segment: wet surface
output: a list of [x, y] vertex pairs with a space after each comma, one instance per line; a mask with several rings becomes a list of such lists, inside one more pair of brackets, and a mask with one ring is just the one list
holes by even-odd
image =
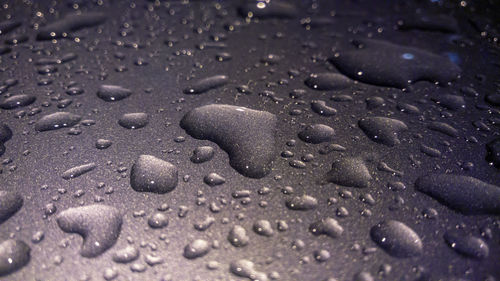
[[73, 1], [6, 1], [0, 8], [0, 279], [5, 280], [464, 280], [500, 280], [500, 238], [500, 77], [498, 21], [494, 22], [498, 1], [362, 1]]

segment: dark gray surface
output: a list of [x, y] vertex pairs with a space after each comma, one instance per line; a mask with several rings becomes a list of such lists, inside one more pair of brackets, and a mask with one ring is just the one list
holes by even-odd
[[[37, 101], [25, 107], [0, 111], [0, 120], [14, 132], [1, 159], [0, 189], [20, 193], [24, 203], [20, 210], [0, 225], [0, 243], [9, 239], [24, 241], [32, 250], [29, 263], [1, 280], [102, 280], [117, 273], [116, 280], [243, 280], [247, 272], [263, 278], [283, 280], [358, 280], [369, 273], [377, 280], [499, 280], [500, 226], [498, 215], [463, 215], [415, 189], [416, 178], [431, 174], [453, 174], [474, 177], [497, 188], [500, 184], [500, 171], [486, 160], [486, 144], [499, 137], [500, 107], [485, 100], [486, 95], [499, 95], [498, 23], [493, 22], [499, 1], [467, 1], [463, 8], [457, 1], [296, 1], [268, 12], [264, 10], [253, 13], [266, 19], [246, 21], [238, 12], [238, 1], [180, 1], [135, 2], [101, 1], [5, 1], [0, 8], [0, 26], [1, 42], [0, 83], [0, 103], [12, 95], [34, 95]], [[368, 38], [383, 40], [448, 57], [460, 65], [461, 77], [446, 87], [423, 81], [401, 90], [357, 82], [337, 91], [316, 91], [303, 83], [313, 73], [340, 72], [327, 60], [339, 53], [356, 50], [350, 40]], [[229, 104], [272, 113], [277, 117], [276, 148], [256, 148], [255, 151], [277, 151], [269, 175], [259, 179], [245, 177], [230, 166], [227, 153], [211, 141], [192, 138], [178, 124], [188, 111], [209, 104]], [[55, 219], [65, 209], [95, 204], [116, 207], [124, 219], [115, 245], [95, 258], [81, 257], [82, 237], [61, 231]], [[163, 194], [136, 192], [130, 185], [130, 168], [140, 155], [151, 155], [176, 165], [180, 180], [173, 191]], [[370, 238], [370, 230], [379, 223], [393, 220], [403, 223], [418, 235], [422, 243], [422, 254], [408, 258], [393, 257]], [[371, 176], [367, 188], [343, 187], [327, 181], [326, 175], [340, 159], [349, 157], [365, 164]], [[409, 129], [398, 133], [399, 143], [392, 147], [372, 141], [357, 125], [365, 117], [387, 117], [403, 121]], [[69, 39], [37, 41], [37, 29], [78, 11], [102, 13], [68, 23]], [[450, 30], [449, 24], [402, 31], [397, 29], [399, 20], [419, 18], [423, 15], [449, 15], [458, 21], [459, 33], [442, 33]], [[53, 112], [68, 112], [82, 117], [75, 127], [38, 132], [34, 123]], [[304, 143], [297, 134], [312, 124], [326, 124], [335, 130], [332, 143], [345, 147]], [[217, 75], [228, 75], [229, 83], [197, 95], [183, 94], [195, 81]], [[338, 237], [315, 235], [309, 226], [330, 216], [344, 229]], [[120, 101], [107, 102], [96, 95], [102, 85], [119, 85], [133, 93]], [[123, 114], [145, 112], [149, 117], [146, 127], [130, 130], [117, 124]], [[294, 210], [285, 204], [305, 194], [317, 198], [317, 206], [309, 210]], [[228, 240], [228, 234], [236, 224], [246, 229], [248, 245], [236, 248]], [[214, 158], [198, 165], [189, 160], [194, 149], [200, 146], [214, 147]], [[131, 244], [141, 255], [129, 263], [114, 262], [113, 255]], [[67, 181], [62, 176], [68, 169], [94, 162], [97, 168]], [[203, 244], [196, 239], [208, 241], [213, 247], [204, 256], [188, 260], [184, 253]], [[323, 100], [337, 111], [335, 115], [323, 116], [311, 109], [311, 101]], [[434, 122], [444, 122], [457, 129], [456, 138], [428, 128]], [[465, 108], [438, 103], [446, 93], [464, 98]], [[272, 235], [260, 235], [253, 229], [260, 220], [270, 221], [274, 231]], [[212, 172], [224, 177], [226, 183], [211, 187], [202, 180]], [[459, 228], [459, 233], [446, 241], [463, 241], [456, 252], [445, 242], [444, 233]], [[152, 229], [148, 220], [167, 216], [169, 225]], [[468, 236], [479, 238], [490, 248], [487, 258], [473, 249], [482, 243]], [[400, 247], [409, 247], [404, 231], [392, 234]], [[95, 148], [98, 138], [113, 142], [107, 149]], [[339, 101], [330, 96], [349, 95], [353, 101]], [[358, 168], [350, 165], [347, 177], [356, 177]], [[105, 23], [89, 27], [87, 20], [100, 22], [104, 13]], [[393, 268], [387, 276], [377, 274], [381, 268]], [[28, 40], [15, 46], [7, 43], [22, 40], [27, 34]], [[383, 98], [367, 107], [366, 99]], [[248, 267], [248, 271], [238, 275], [238, 266]], [[238, 120], [227, 120], [234, 126], [245, 124]], [[53, 81], [49, 85], [39, 86], [44, 78]], [[245, 84], [251, 91], [237, 92]], [[349, 178], [342, 182], [356, 182], [356, 178]], [[3, 260], [10, 254], [0, 253]]]

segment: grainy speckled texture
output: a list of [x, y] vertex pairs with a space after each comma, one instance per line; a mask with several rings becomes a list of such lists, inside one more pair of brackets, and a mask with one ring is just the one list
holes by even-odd
[[[0, 242], [22, 240], [30, 249], [30, 262], [1, 280], [232, 280], [247, 280], [245, 276], [282, 280], [361, 280], [369, 274], [376, 280], [500, 280], [500, 221], [496, 214], [463, 215], [415, 188], [416, 179], [430, 175], [451, 174], [475, 178], [497, 191], [500, 181], [497, 150], [500, 129], [498, 24], [493, 8], [500, 5], [498, 1], [454, 1], [319, 1], [305, 0], [279, 4], [274, 0], [261, 10], [256, 3], [240, 6], [238, 1], [70, 1], [3, 1], [0, 10], [0, 105], [14, 95], [36, 96], [36, 100], [21, 98], [22, 107], [0, 109], [0, 155], [0, 190], [16, 191], [23, 199], [22, 208], [0, 225]], [[194, 138], [180, 126], [181, 119], [192, 110], [211, 104], [226, 104], [260, 112], [250, 121], [229, 114], [214, 119], [224, 125], [220, 146], [237, 145], [244, 138], [245, 154], [271, 161], [260, 179], [246, 177], [231, 167], [227, 152], [208, 139]], [[55, 219], [65, 210], [96, 204], [117, 208], [123, 221], [116, 243], [95, 258], [81, 257], [82, 237], [62, 231]], [[164, 194], [135, 191], [130, 185], [130, 169], [140, 155], [150, 155], [175, 165], [179, 174], [176, 188]], [[336, 76], [344, 83], [335, 90], [310, 89], [311, 74], [346, 72], [366, 65], [370, 78]], [[400, 232], [391, 228], [385, 229], [393, 239], [387, 248], [400, 249], [407, 258], [392, 257], [370, 237], [371, 228], [384, 221], [397, 221], [412, 229]], [[415, 59], [415, 54], [401, 54], [402, 60], [365, 40], [379, 40], [439, 55], [442, 63]], [[312, 124], [325, 124], [335, 131], [324, 144], [304, 143], [297, 134]], [[405, 122], [407, 129], [379, 128], [366, 135], [358, 124], [359, 119], [385, 117]], [[347, 167], [339, 185], [327, 181], [333, 163], [344, 163], [357, 158], [366, 168]], [[98, 97], [103, 84], [123, 87], [126, 98], [111, 103]], [[202, 79], [224, 74], [224, 79], [197, 95], [183, 93]], [[125, 129], [117, 121], [128, 113], [144, 113], [140, 129]], [[201, 164], [190, 161], [196, 147], [212, 146], [213, 158]], [[68, 181], [62, 177], [65, 170], [95, 162], [96, 168]], [[335, 69], [333, 58], [351, 53], [349, 69]], [[224, 183], [211, 187], [203, 179], [213, 172], [224, 178]], [[399, 78], [439, 80], [441, 85], [423, 81], [409, 85]], [[411, 247], [412, 231], [421, 239], [421, 251]], [[53, 23], [80, 11], [83, 15], [63, 24]], [[310, 225], [323, 224], [325, 235], [315, 235]], [[47, 26], [56, 26], [55, 40], [47, 40]], [[44, 116], [58, 112], [73, 114], [42, 121]], [[192, 259], [185, 258], [185, 248], [191, 257], [198, 247], [205, 255]], [[311, 108], [311, 102], [320, 100], [331, 109]], [[453, 62], [460, 66], [460, 78], [455, 79], [457, 68], [440, 69]], [[260, 235], [268, 225], [261, 221], [269, 221], [273, 235]], [[234, 236], [245, 240], [244, 246], [235, 247]], [[421, 70], [428, 66], [433, 77], [426, 77]], [[133, 247], [130, 259], [121, 250]], [[397, 77], [395, 81], [380, 81], [381, 77]], [[440, 177], [431, 184], [451, 181]], [[260, 127], [260, 116], [270, 123]], [[98, 139], [108, 140], [98, 149]], [[54, 125], [67, 128], [44, 130]], [[11, 139], [3, 124], [13, 131]], [[376, 143], [377, 130], [384, 133]], [[453, 250], [449, 241], [460, 243]], [[421, 20], [431, 15], [431, 24]], [[396, 86], [381, 87], [370, 83]]]

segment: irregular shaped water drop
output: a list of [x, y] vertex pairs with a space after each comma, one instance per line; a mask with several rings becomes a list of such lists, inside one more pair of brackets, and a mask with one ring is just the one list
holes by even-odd
[[324, 91], [335, 91], [344, 89], [351, 86], [353, 83], [353, 81], [342, 74], [327, 72], [321, 73], [312, 74], [306, 79], [304, 83], [310, 88], [315, 90]]
[[459, 67], [448, 59], [424, 50], [395, 44], [386, 41], [364, 39], [366, 40], [357, 40], [356, 43], [364, 48], [343, 52], [339, 55], [333, 57], [329, 60], [339, 69], [339, 71], [353, 79], [370, 84], [400, 88], [405, 88], [414, 82], [421, 81], [439, 82], [441, 84], [445, 84], [456, 79], [462, 70]]
[[193, 259], [201, 257], [206, 255], [210, 250], [210, 244], [205, 240], [201, 239], [197, 239], [192, 242], [188, 244], [185, 246], [183, 256], [188, 259]]
[[299, 131], [298, 137], [305, 142], [309, 143], [318, 144], [320, 143], [332, 141], [335, 134], [335, 133], [334, 129], [329, 126], [322, 124], [315, 124], [305, 127], [300, 133]]
[[186, 94], [201, 94], [213, 89], [218, 88], [225, 85], [229, 82], [229, 77], [225, 75], [217, 75], [205, 78], [204, 78], [194, 82], [192, 85], [185, 88], [183, 92]]
[[45, 116], [38, 120], [35, 124], [35, 129], [40, 132], [44, 131], [55, 130], [67, 127], [71, 127], [77, 124], [81, 120], [81, 116], [67, 112], [57, 112]]
[[433, 101], [447, 109], [456, 111], [457, 110], [465, 108], [465, 101], [463, 96], [454, 95], [448, 94], [444, 94], [446, 95], [441, 95], [431, 99], [433, 100]]
[[406, 31], [416, 29], [424, 31], [435, 31], [447, 33], [457, 33], [459, 30], [457, 21], [454, 17], [447, 15], [423, 15], [418, 17], [408, 17], [399, 21], [398, 22], [398, 29]]
[[432, 130], [435, 131], [445, 134], [451, 137], [458, 137], [458, 130], [450, 125], [443, 122], [433, 121], [435, 122], [431, 122], [427, 127]]
[[148, 224], [151, 228], [156, 229], [160, 229], [165, 227], [168, 225], [169, 221], [168, 217], [163, 213], [161, 212], [154, 212], [148, 219]]
[[446, 242], [452, 249], [461, 254], [467, 257], [478, 259], [482, 259], [488, 257], [489, 253], [489, 248], [485, 241], [480, 238], [475, 237], [471, 235], [459, 232], [455, 230], [451, 230], [444, 233], [444, 238]]
[[18, 94], [20, 95], [14, 95], [5, 99], [4, 101], [0, 103], [0, 108], [8, 110], [26, 106], [31, 104], [36, 101], [36, 97], [32, 95], [22, 94]]
[[495, 167], [499, 168], [500, 170], [500, 138], [496, 138], [486, 144], [487, 153], [486, 160], [493, 163]]
[[400, 143], [398, 136], [399, 133], [408, 129], [407, 125], [403, 122], [399, 120], [385, 117], [366, 117], [358, 121], [358, 125], [363, 131], [372, 141], [386, 145], [391, 147], [396, 145]]
[[273, 235], [274, 233], [271, 223], [267, 220], [260, 220], [256, 222], [255, 222], [253, 226], [253, 228], [254, 232], [260, 235], [269, 237]]
[[0, 225], [11, 217], [18, 211], [20, 210], [23, 204], [23, 197], [16, 193], [16, 192], [0, 190]]
[[336, 220], [332, 218], [328, 217], [315, 222], [314, 222], [309, 226], [309, 230], [312, 234], [317, 235], [326, 235], [332, 238], [335, 238], [340, 237], [344, 230], [342, 226], [338, 224], [337, 220]]
[[246, 259], [239, 259], [241, 260], [234, 261], [230, 263], [230, 271], [237, 276], [242, 277], [248, 278], [249, 280], [256, 281], [268, 281], [267, 275], [265, 273], [257, 271], [255, 267], [254, 263]]
[[30, 260], [30, 253], [31, 249], [26, 243], [20, 240], [9, 239], [0, 243], [0, 276], [5, 276], [10, 274], [20, 269], [26, 265]]
[[63, 19], [58, 20], [45, 26], [40, 28], [37, 35], [37, 40], [49, 40], [66, 37], [72, 32], [85, 28], [94, 26], [98, 25], [102, 23], [106, 20], [107, 16], [105, 14], [96, 12], [88, 12], [90, 13], [78, 14], [70, 14], [66, 15]]
[[0, 23], [0, 35], [4, 35], [20, 26], [21, 26], [22, 22], [10, 19], [9, 20], [5, 20], [1, 22]]
[[317, 199], [311, 196], [305, 194], [301, 196], [295, 196], [288, 199], [287, 199], [285, 203], [288, 208], [292, 210], [296, 210], [305, 211], [314, 209], [318, 206], [318, 202]]
[[329, 252], [326, 250], [322, 249], [320, 250], [315, 250], [313, 253], [313, 255], [316, 261], [320, 262], [324, 262], [328, 260], [331, 256]]
[[442, 152], [437, 149], [427, 146], [423, 144], [420, 147], [420, 151], [427, 155], [431, 157], [440, 157]]
[[148, 114], [144, 113], [126, 113], [128, 114], [123, 114], [120, 118], [118, 122], [119, 125], [127, 129], [137, 129], [145, 127], [149, 122], [149, 118]]
[[242, 247], [247, 245], [249, 241], [249, 237], [247, 235], [246, 230], [242, 227], [238, 225], [235, 225], [230, 231], [227, 238], [230, 243], [235, 247]]
[[129, 245], [122, 249], [118, 250], [113, 254], [112, 258], [114, 262], [119, 263], [127, 263], [131, 262], [135, 260], [139, 257], [139, 251], [136, 247], [132, 246]]
[[83, 242], [80, 253], [84, 257], [90, 258], [98, 256], [103, 253], [114, 245], [118, 238], [121, 230], [122, 222], [122, 217], [119, 211], [114, 207], [103, 205], [91, 205], [87, 206], [70, 208], [62, 212], [58, 215], [56, 220], [59, 227], [65, 232], [72, 233], [76, 233], [82, 236]]
[[231, 167], [246, 177], [257, 178], [262, 178], [270, 172], [272, 162], [276, 156], [275, 140], [277, 119], [275, 115], [264, 111], [259, 111], [237, 106], [225, 105], [217, 105], [213, 104], [196, 108], [187, 113], [180, 122], [180, 125], [188, 134], [197, 139], [206, 139], [217, 143], [222, 149], [228, 153]]
[[496, 106], [500, 106], [500, 93], [493, 93], [485, 96], [485, 100], [492, 105]]
[[109, 102], [119, 101], [124, 99], [128, 97], [132, 94], [132, 91], [128, 89], [121, 86], [115, 85], [101, 85], [97, 93], [97, 96], [103, 100]]
[[87, 163], [89, 164], [85, 164], [71, 168], [62, 173], [62, 178], [66, 180], [67, 180], [78, 177], [82, 175], [95, 169], [96, 168], [96, 164], [94, 163]]
[[177, 167], [168, 162], [150, 155], [140, 155], [132, 167], [130, 177], [130, 184], [135, 191], [142, 192], [151, 192], [161, 194], [172, 191], [177, 186], [178, 180], [178, 174]]
[[4, 143], [11, 139], [13, 134], [12, 131], [9, 126], [3, 123], [0, 123], [0, 143]]
[[373, 241], [376, 243], [390, 255], [396, 257], [403, 258], [407, 258], [421, 255], [422, 253], [423, 245], [421, 240], [417, 233], [416, 233], [408, 226], [401, 222], [393, 220], [387, 220], [389, 221], [384, 221], [372, 227], [370, 231], [370, 235]]
[[212, 159], [214, 154], [214, 149], [210, 146], [200, 146], [202, 147], [197, 147], [193, 152], [193, 154], [190, 159], [193, 163], [201, 163], [206, 162]]
[[112, 141], [105, 139], [99, 139], [97, 140], [95, 145], [97, 149], [106, 149], [112, 145]]
[[332, 169], [327, 173], [326, 177], [327, 181], [336, 184], [344, 186], [355, 187], [361, 188], [368, 187], [372, 178], [369, 171], [364, 162], [361, 158], [355, 158], [350, 157], [337, 160], [332, 164]]
[[419, 177], [415, 183], [415, 189], [432, 197], [450, 208], [468, 215], [491, 214], [500, 214], [500, 191], [500, 187], [486, 183], [478, 179], [472, 177], [466, 176], [447, 174], [432, 174]]
[[208, 185], [212, 187], [215, 186], [224, 184], [226, 182], [225, 178], [216, 173], [210, 173], [204, 177], [203, 181]]
[[319, 100], [315, 100], [311, 102], [311, 109], [318, 114], [322, 116], [326, 116], [327, 117], [335, 115], [337, 112], [337, 110], [335, 108], [327, 106], [325, 101]]
[[283, 1], [247, 1], [238, 8], [238, 10], [241, 16], [246, 17], [252, 18], [254, 17], [263, 19], [272, 18], [282, 18], [280, 19], [292, 18], [296, 16], [298, 11], [295, 6], [291, 3]]

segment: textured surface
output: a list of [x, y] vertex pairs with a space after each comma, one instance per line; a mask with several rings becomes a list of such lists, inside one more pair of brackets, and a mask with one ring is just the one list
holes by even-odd
[[345, 280], [500, 280], [500, 168], [500, 61], [498, 39], [498, 0], [472, 1], [382, 1], [368, 0], [346, 1], [317, 0], [291, 1], [102, 1], [6, 1], [0, 5], [0, 270], [1, 280], [306, 280], [320, 281]]

